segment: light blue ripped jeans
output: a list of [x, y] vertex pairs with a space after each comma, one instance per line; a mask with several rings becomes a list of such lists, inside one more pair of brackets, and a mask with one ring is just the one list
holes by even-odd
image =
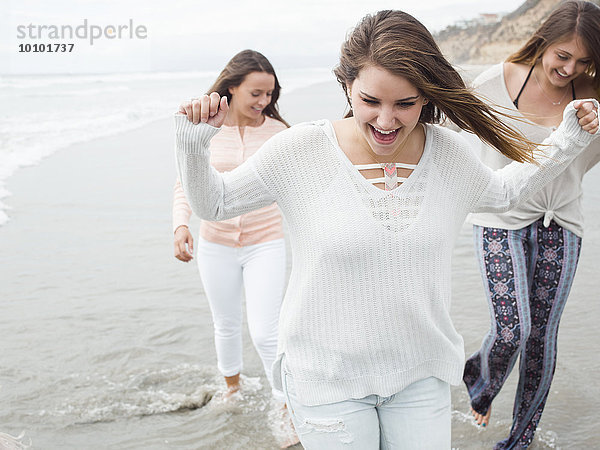
[[299, 403], [296, 397], [293, 378], [282, 365], [282, 384], [287, 403], [295, 428], [305, 450], [347, 450], [351, 449], [364, 450], [387, 449], [426, 450], [447, 450], [451, 448], [451, 404], [449, 384], [433, 377], [428, 378], [415, 382], [403, 390], [389, 397], [370, 395], [361, 399], [351, 399], [335, 403], [312, 406], [307, 406]]

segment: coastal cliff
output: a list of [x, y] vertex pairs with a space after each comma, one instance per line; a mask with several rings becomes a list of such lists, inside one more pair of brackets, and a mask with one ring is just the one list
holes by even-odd
[[[445, 56], [454, 64], [492, 64], [504, 60], [524, 43], [562, 0], [526, 0], [520, 7], [504, 16], [498, 21], [494, 23], [479, 23], [476, 19], [467, 24], [452, 25], [434, 35]], [[594, 0], [593, 3], [600, 4], [600, 0]]]

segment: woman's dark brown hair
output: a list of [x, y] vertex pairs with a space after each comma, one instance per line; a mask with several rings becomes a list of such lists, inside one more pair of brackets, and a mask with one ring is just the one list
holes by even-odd
[[593, 85], [597, 90], [600, 86], [600, 7], [588, 1], [566, 1], [557, 7], [524, 45], [506, 60], [510, 62], [532, 65], [539, 59], [550, 45], [567, 40], [574, 36], [579, 38], [589, 53], [592, 61], [585, 72], [593, 78]]
[[280, 93], [281, 87], [273, 67], [267, 58], [259, 52], [247, 49], [236, 54], [227, 64], [221, 72], [212, 86], [208, 89], [207, 94], [217, 92], [221, 97], [226, 96], [230, 103], [232, 96], [228, 89], [239, 86], [245, 79], [247, 75], [253, 72], [264, 72], [273, 75], [275, 81], [275, 85], [269, 105], [264, 109], [263, 114], [279, 121], [289, 127], [289, 125], [281, 116], [279, 112], [277, 103]]
[[[439, 123], [446, 116], [462, 129], [475, 133], [478, 137], [512, 159], [518, 161], [533, 161], [533, 151], [536, 145], [525, 138], [517, 131], [504, 123], [500, 116], [504, 115], [486, 104], [467, 88], [462, 78], [442, 54], [429, 31], [417, 20], [406, 12], [386, 10], [364, 17], [342, 45], [340, 61], [334, 72], [345, 93], [350, 105], [347, 88], [355, 80], [362, 69], [368, 66], [378, 66], [396, 75], [404, 77], [417, 88], [422, 96], [430, 101], [423, 106], [419, 122], [424, 123]], [[351, 108], [346, 118], [353, 115]]]

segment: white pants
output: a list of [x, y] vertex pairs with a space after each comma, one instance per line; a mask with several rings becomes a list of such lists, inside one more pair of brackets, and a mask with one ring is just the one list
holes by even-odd
[[370, 395], [361, 399], [349, 399], [341, 402], [312, 406], [303, 405], [297, 399], [292, 375], [286, 369], [283, 363], [282, 372], [283, 389], [296, 431], [304, 448], [308, 450], [353, 450], [449, 450], [451, 446], [451, 404], [449, 384], [433, 377], [420, 380], [408, 386], [403, 390], [389, 397]]
[[[216, 350], [219, 370], [226, 377], [233, 376], [241, 372], [243, 366], [242, 351], [242, 298], [245, 293], [247, 319], [250, 335], [263, 364], [267, 378], [272, 387], [272, 365], [277, 355], [278, 321], [285, 285], [286, 263], [285, 239], [278, 239], [264, 243], [238, 248], [229, 247], [199, 238], [197, 249], [197, 258], [200, 275], [213, 317]], [[275, 396], [282, 398], [282, 394], [276, 391]]]

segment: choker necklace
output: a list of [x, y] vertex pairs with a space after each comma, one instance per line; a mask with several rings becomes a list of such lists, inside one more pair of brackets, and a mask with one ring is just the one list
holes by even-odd
[[560, 100], [557, 102], [552, 101], [546, 94], [539, 81], [537, 77], [534, 68], [533, 74], [536, 81], [542, 93], [546, 98], [547, 100], [551, 102], [553, 106], [557, 106], [561, 104], [565, 97], [568, 91], [568, 86]]

